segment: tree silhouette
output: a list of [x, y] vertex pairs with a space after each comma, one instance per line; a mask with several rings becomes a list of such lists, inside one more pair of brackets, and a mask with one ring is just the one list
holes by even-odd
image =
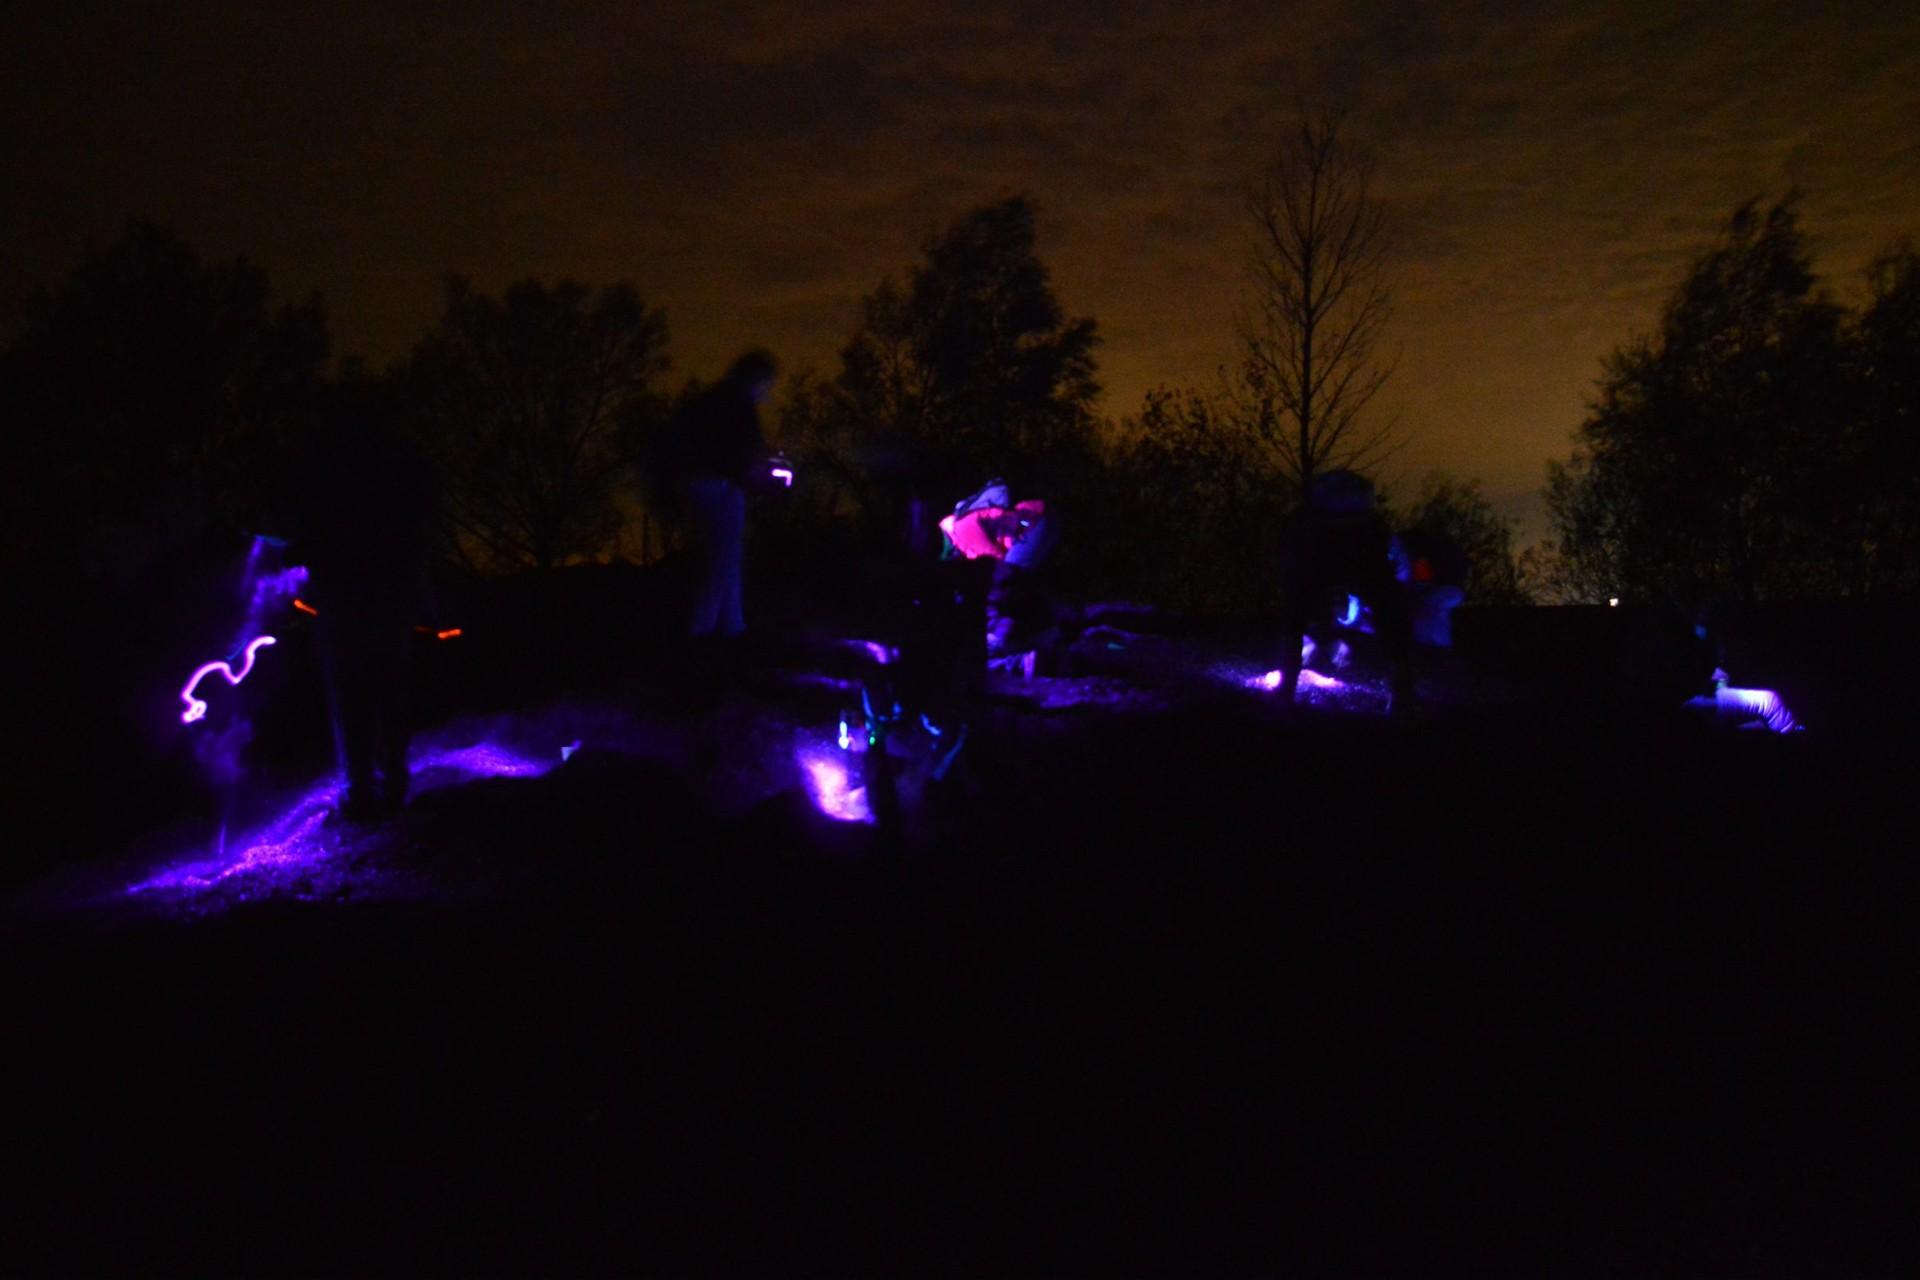
[[1289, 501], [1271, 448], [1229, 410], [1195, 391], [1161, 388], [1148, 393], [1139, 414], [1120, 423], [1118, 444], [1109, 463], [1108, 498], [1099, 505], [1105, 535], [1096, 540], [1113, 555], [1102, 575], [1111, 587], [1193, 613], [1249, 614], [1268, 606], [1275, 589], [1279, 542]]
[[1392, 522], [1402, 534], [1416, 535], [1458, 548], [1466, 560], [1465, 604], [1510, 605], [1529, 603], [1532, 597], [1523, 584], [1512, 544], [1513, 522], [1498, 515], [1474, 481], [1462, 482], [1436, 472], [1427, 476], [1411, 505], [1395, 511]]
[[1856, 387], [1858, 416], [1857, 473], [1868, 481], [1870, 489], [1859, 504], [1857, 591], [1862, 595], [1920, 590], [1920, 256], [1910, 243], [1900, 243], [1880, 255], [1868, 270], [1869, 299], [1851, 334], [1852, 371]]
[[1550, 465], [1548, 503], [1555, 529], [1559, 594], [1709, 596], [1746, 600], [1841, 593], [1852, 578], [1849, 521], [1835, 516], [1860, 494], [1844, 431], [1848, 400], [1839, 308], [1817, 292], [1810, 260], [1790, 198], [1762, 212], [1753, 201], [1736, 210], [1719, 242], [1698, 260], [1667, 305], [1657, 334], [1632, 341], [1607, 358], [1595, 401], [1576, 435], [1577, 451], [1568, 463]]
[[[328, 346], [319, 300], [275, 309], [264, 272], [242, 260], [207, 262], [172, 232], [137, 222], [106, 247], [90, 252], [66, 278], [29, 295], [23, 330], [0, 358], [0, 564], [10, 619], [0, 646], [6, 669], [24, 676], [10, 694], [9, 717], [24, 733], [10, 782], [23, 804], [62, 777], [87, 776], [134, 814], [176, 766], [192, 772], [191, 758], [161, 753], [179, 725], [173, 695], [184, 673], [233, 642], [234, 585], [252, 533], [285, 532], [268, 522], [277, 462], [314, 412]], [[82, 821], [114, 822], [108, 807]]]
[[622, 519], [617, 500], [624, 457], [621, 438], [636, 434], [636, 420], [660, 415], [665, 404], [655, 385], [667, 367], [665, 314], [644, 306], [632, 287], [622, 284], [597, 291], [567, 280], [549, 288], [531, 280], [513, 284], [499, 300], [476, 292], [457, 276], [449, 280], [443, 317], [413, 355], [404, 374], [414, 414], [442, 474], [447, 546], [467, 567], [484, 572], [543, 569], [603, 553], [615, 538]]
[[312, 412], [328, 347], [319, 300], [274, 311], [265, 273], [242, 260], [207, 265], [177, 235], [149, 223], [135, 223], [106, 249], [92, 252], [66, 280], [27, 298], [25, 328], [0, 361], [0, 395], [8, 424], [0, 467], [7, 559], [11, 568], [78, 572], [115, 590], [195, 551], [208, 538], [231, 545], [261, 517], [272, 460]]
[[978, 479], [1027, 467], [1058, 475], [1072, 470], [1087, 451], [1097, 390], [1094, 353], [1098, 340], [1094, 320], [1066, 316], [1035, 248], [1035, 208], [1025, 196], [1016, 196], [972, 211], [926, 243], [924, 260], [902, 286], [888, 278], [863, 301], [860, 325], [844, 349], [831, 403], [817, 415], [869, 449], [911, 449], [937, 456], [954, 475]]
[[1392, 440], [1389, 428], [1363, 429], [1360, 417], [1391, 374], [1391, 368], [1376, 361], [1376, 349], [1392, 308], [1384, 277], [1385, 234], [1382, 209], [1371, 193], [1372, 165], [1343, 136], [1344, 118], [1339, 112], [1305, 112], [1245, 196], [1255, 233], [1250, 270], [1252, 294], [1238, 321], [1242, 360], [1228, 384], [1242, 415], [1273, 445], [1282, 471], [1297, 495], [1307, 493], [1316, 474], [1332, 468], [1368, 469], [1386, 456]]

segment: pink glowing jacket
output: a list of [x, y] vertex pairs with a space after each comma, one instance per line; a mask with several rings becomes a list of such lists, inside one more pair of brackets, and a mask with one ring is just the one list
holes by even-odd
[[984, 556], [1003, 560], [1008, 552], [1045, 513], [1045, 502], [1040, 500], [1024, 500], [1009, 507], [1001, 505], [984, 505], [943, 517], [938, 525], [957, 551], [971, 561]]

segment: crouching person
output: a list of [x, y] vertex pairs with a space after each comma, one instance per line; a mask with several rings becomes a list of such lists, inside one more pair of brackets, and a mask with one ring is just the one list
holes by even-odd
[[1295, 695], [1303, 662], [1304, 641], [1313, 640], [1317, 648], [1335, 643], [1329, 627], [1335, 604], [1356, 596], [1372, 613], [1374, 629], [1391, 667], [1391, 705], [1396, 714], [1410, 711], [1414, 696], [1411, 660], [1412, 632], [1406, 592], [1397, 576], [1391, 531], [1378, 509], [1373, 484], [1350, 470], [1335, 470], [1314, 478], [1308, 501], [1297, 511], [1286, 536], [1281, 569], [1282, 596], [1280, 673], [1282, 698], [1290, 702]]
[[946, 540], [946, 555], [994, 563], [985, 598], [985, 649], [988, 669], [1017, 672], [1029, 678], [1052, 672], [1074, 627], [1072, 611], [1062, 608], [1050, 586], [1044, 569], [1059, 539], [1060, 517], [1038, 498], [1014, 502], [1004, 482], [998, 479], [956, 505], [954, 512], [939, 523]]

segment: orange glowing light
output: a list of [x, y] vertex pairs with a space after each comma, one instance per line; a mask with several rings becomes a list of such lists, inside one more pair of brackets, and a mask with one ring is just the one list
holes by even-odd
[[293, 602], [293, 607], [298, 611], [313, 616], [318, 616], [318, 610], [301, 599], [295, 598]]
[[450, 629], [441, 630], [436, 633], [436, 639], [443, 640], [459, 637], [463, 634], [462, 628], [452, 628]]

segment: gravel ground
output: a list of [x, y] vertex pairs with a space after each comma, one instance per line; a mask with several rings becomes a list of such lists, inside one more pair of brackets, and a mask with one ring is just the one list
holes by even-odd
[[1073, 678], [990, 681], [953, 774], [929, 786], [925, 731], [898, 734], [902, 829], [823, 815], [805, 761], [829, 757], [857, 665], [804, 647], [728, 671], [667, 664], [423, 733], [416, 800], [402, 820], [370, 829], [325, 825], [323, 789], [257, 796], [219, 854], [201, 824], [160, 832], [13, 899], [4, 936], [14, 1083], [0, 1118], [0, 1271], [9, 1274], [1781, 1274], [1883, 1274], [1911, 1255], [1911, 1109], [1902, 1035], [1917, 997], [1909, 815], [1893, 759], [1858, 739], [1711, 734], [1686, 725], [1581, 722], [1466, 662], [1427, 669], [1425, 715], [1392, 720], [1365, 655], [1342, 691], [1287, 710], [1255, 686], [1268, 659], [1258, 634], [1166, 636], [1141, 629], [1088, 650]]

